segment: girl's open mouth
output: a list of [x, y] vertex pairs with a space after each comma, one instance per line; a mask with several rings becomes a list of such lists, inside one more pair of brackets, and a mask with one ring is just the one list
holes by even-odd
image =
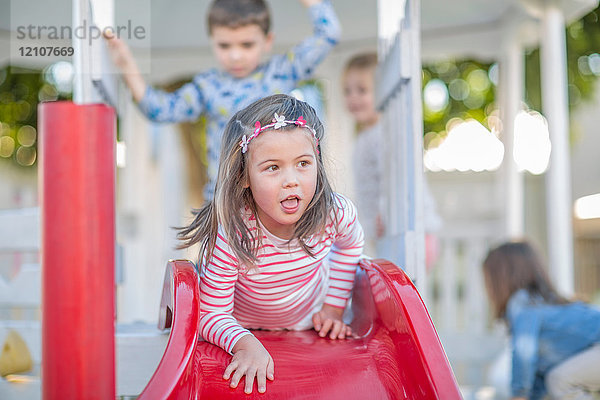
[[282, 201], [281, 204], [284, 211], [288, 213], [292, 213], [296, 211], [298, 209], [299, 203], [299, 198], [294, 196], [291, 196]]

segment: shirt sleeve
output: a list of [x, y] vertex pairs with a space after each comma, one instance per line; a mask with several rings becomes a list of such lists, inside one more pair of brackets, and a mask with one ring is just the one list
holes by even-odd
[[200, 333], [203, 339], [220, 347], [231, 354], [234, 346], [241, 337], [252, 333], [242, 327], [231, 314], [233, 310], [235, 285], [238, 277], [238, 264], [224, 237], [219, 233], [212, 257], [201, 267], [200, 286]]
[[173, 122], [194, 121], [204, 110], [204, 97], [200, 83], [202, 79], [201, 74], [195, 77], [193, 82], [189, 82], [174, 92], [170, 93], [148, 86], [141, 101], [138, 104], [139, 109], [149, 119], [156, 122]]
[[333, 243], [329, 259], [330, 265], [330, 271], [329, 286], [324, 303], [339, 308], [345, 308], [353, 287], [356, 270], [363, 249], [364, 241], [364, 237], [363, 230], [358, 220], [355, 206], [350, 200], [340, 195], [336, 195], [336, 201], [338, 208], [336, 212], [338, 221], [336, 238]]
[[512, 348], [512, 370], [511, 389], [513, 397], [529, 397], [532, 391], [536, 377], [538, 357], [539, 338], [541, 326], [541, 318], [535, 308], [527, 305], [527, 295], [521, 291], [516, 293], [510, 301], [507, 307], [507, 315], [510, 325]]
[[273, 58], [275, 69], [279, 77], [290, 79], [296, 82], [309, 78], [313, 73], [317, 65], [321, 63], [326, 56], [339, 41], [341, 34], [340, 24], [332, 6], [328, 0], [323, 0], [322, 2], [314, 5], [309, 8], [310, 19], [313, 26], [313, 35], [307, 38], [284, 55], [276, 56]]

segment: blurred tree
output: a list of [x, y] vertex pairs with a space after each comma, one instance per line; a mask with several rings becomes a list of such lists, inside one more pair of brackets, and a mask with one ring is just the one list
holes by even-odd
[[[472, 118], [480, 122], [489, 129], [493, 128], [497, 118], [495, 100], [497, 77], [497, 64], [487, 64], [472, 60], [451, 60], [423, 66], [423, 100], [425, 147], [438, 141], [446, 135], [447, 127], [456, 118], [464, 119]], [[569, 105], [572, 110], [583, 101], [593, 100], [596, 81], [600, 75], [600, 25], [598, 21], [600, 14], [600, 6], [581, 19], [570, 24], [566, 30], [569, 95]], [[539, 51], [539, 47], [525, 51], [525, 101], [530, 108], [541, 111], [541, 101]]]
[[9, 66], [0, 69], [0, 160], [13, 163], [21, 167], [30, 167], [35, 165], [37, 158], [37, 105], [42, 101], [62, 100], [71, 98], [70, 84], [64, 88], [49, 75], [53, 71], [50, 67], [43, 71]]
[[[600, 6], [579, 20], [569, 25], [566, 32], [569, 94], [569, 105], [571, 110], [583, 101], [593, 100], [596, 79], [600, 76], [600, 31], [600, 25], [598, 21], [600, 14]], [[526, 52], [526, 101], [529, 106], [537, 110], [541, 110], [540, 55], [539, 47]]]
[[445, 137], [448, 123], [454, 118], [466, 119], [471, 118], [480, 122], [489, 128], [488, 117], [493, 112], [495, 95], [495, 72], [497, 68], [492, 64], [487, 64], [472, 60], [462, 60], [458, 61], [444, 61], [431, 65], [423, 65], [423, 104], [425, 143], [426, 146], [437, 137]]

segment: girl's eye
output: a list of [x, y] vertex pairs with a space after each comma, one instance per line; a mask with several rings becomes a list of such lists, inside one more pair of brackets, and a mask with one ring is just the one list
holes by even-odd
[[268, 167], [267, 166], [266, 171], [276, 171], [278, 167], [276, 165], [272, 165]]
[[298, 165], [301, 167], [306, 167], [310, 165], [310, 162], [309, 161], [303, 160], [304, 161], [300, 161]]
[[254, 47], [254, 43], [252, 42], [245, 42], [241, 44], [244, 49], [250, 49]]

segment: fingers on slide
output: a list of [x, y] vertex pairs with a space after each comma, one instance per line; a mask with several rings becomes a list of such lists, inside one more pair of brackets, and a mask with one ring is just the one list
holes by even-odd
[[231, 376], [230, 388], [236, 388], [244, 376], [245, 379], [244, 388], [244, 392], [248, 394], [252, 393], [254, 381], [256, 379], [259, 393], [264, 393], [266, 390], [266, 379], [274, 380], [274, 363], [271, 357], [269, 357], [266, 364], [259, 362], [245, 362], [234, 359], [227, 367], [224, 373], [223, 378], [227, 381]]
[[313, 317], [313, 322], [314, 328], [318, 333], [320, 337], [325, 337], [329, 332], [329, 337], [332, 339], [343, 339], [353, 334], [351, 328], [340, 320], [328, 318], [322, 318], [320, 313], [316, 313]]

